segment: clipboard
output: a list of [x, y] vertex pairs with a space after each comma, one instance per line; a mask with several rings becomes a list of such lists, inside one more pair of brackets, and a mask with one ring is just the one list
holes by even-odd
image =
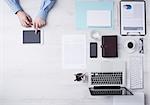
[[146, 35], [146, 2], [143, 0], [124, 0], [120, 1], [120, 34], [123, 36], [142, 36]]

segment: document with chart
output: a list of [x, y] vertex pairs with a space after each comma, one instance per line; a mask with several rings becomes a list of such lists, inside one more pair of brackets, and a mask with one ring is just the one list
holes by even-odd
[[143, 1], [122, 1], [120, 2], [121, 16], [121, 35], [145, 35], [146, 33], [146, 29], [145, 20], [146, 22], [145, 13], [145, 2]]

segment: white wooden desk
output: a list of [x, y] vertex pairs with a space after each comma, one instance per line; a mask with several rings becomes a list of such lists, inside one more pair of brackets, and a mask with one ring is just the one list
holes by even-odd
[[[85, 84], [79, 83], [74, 82], [74, 73], [81, 72], [80, 70], [74, 71], [68, 71], [62, 70], [62, 35], [67, 34], [82, 33], [89, 34], [89, 30], [77, 30], [75, 24], [75, 0], [58, 0], [53, 10], [49, 14], [48, 21], [48, 25], [44, 29], [44, 46], [22, 46], [21, 38], [21, 34], [20, 32], [22, 29], [17, 17], [13, 14], [3, 0], [0, 0], [0, 62], [0, 105], [92, 105], [101, 105], [106, 102], [111, 105], [112, 102], [109, 102], [101, 97], [101, 100], [97, 99], [92, 99], [87, 97], [87, 87]], [[146, 105], [150, 105], [150, 70], [149, 72], [150, 64], [150, 47], [149, 43], [150, 39], [149, 35], [150, 33], [150, 1], [146, 0], [147, 4], [147, 30], [145, 52], [145, 86], [144, 90], [146, 95]], [[34, 19], [36, 15], [37, 11], [40, 6], [40, 0], [20, 0], [23, 7]], [[114, 8], [115, 12], [115, 26], [114, 30], [101, 30], [101, 33], [105, 35], [115, 34], [118, 35], [119, 33], [119, 15], [120, 17], [119, 10], [119, 0], [115, 0], [115, 4]]]

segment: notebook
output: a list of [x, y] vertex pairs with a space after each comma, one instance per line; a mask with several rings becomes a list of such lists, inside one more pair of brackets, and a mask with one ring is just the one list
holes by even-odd
[[102, 47], [101, 45], [102, 49], [102, 57], [118, 57], [118, 53], [117, 42], [117, 36], [102, 36]]
[[117, 60], [119, 61], [103, 61], [101, 65], [102, 65], [102, 68], [97, 72], [90, 72], [89, 75], [89, 89], [90, 93], [92, 96], [103, 95], [133, 95], [131, 91], [126, 88], [126, 65], [124, 61], [123, 61]]

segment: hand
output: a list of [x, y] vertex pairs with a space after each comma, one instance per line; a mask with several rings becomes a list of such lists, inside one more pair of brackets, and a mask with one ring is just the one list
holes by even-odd
[[17, 15], [19, 19], [22, 26], [25, 27], [31, 27], [33, 25], [32, 20], [32, 18], [27, 14], [23, 11], [18, 11], [16, 15]]
[[40, 28], [44, 27], [46, 25], [46, 21], [40, 18], [41, 17], [36, 17], [34, 21], [34, 28], [37, 30]]

